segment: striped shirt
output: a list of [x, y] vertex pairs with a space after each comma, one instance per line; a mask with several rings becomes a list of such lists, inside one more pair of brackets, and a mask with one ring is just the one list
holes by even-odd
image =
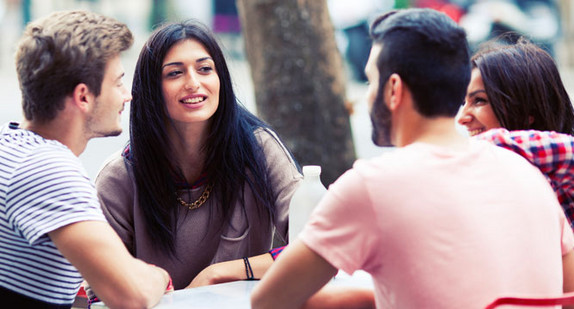
[[63, 257], [49, 237], [47, 233], [76, 222], [90, 220], [105, 221], [95, 190], [79, 160], [67, 147], [56, 141], [44, 139], [33, 132], [17, 128], [17, 124], [2, 127], [0, 138], [0, 286], [33, 299], [54, 304], [72, 304], [82, 279], [78, 271]]

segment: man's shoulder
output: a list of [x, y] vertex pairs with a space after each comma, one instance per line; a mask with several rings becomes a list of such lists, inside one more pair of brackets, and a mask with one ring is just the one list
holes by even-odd
[[418, 173], [419, 171], [418, 165], [424, 165], [429, 158], [423, 155], [419, 152], [413, 149], [406, 147], [398, 147], [385, 149], [382, 154], [371, 158], [362, 158], [355, 161], [351, 170], [348, 171], [351, 173], [356, 173], [362, 180], [367, 182], [372, 180], [383, 181], [387, 179], [391, 181], [396, 180], [399, 178], [408, 177], [414, 173]]
[[427, 164], [427, 162], [445, 159], [453, 156], [453, 153], [449, 153], [446, 149], [441, 147], [423, 143], [415, 143], [402, 147], [395, 147], [386, 149], [378, 156], [371, 158], [357, 160], [355, 164], [360, 166], [365, 165], [373, 167], [378, 166], [378, 167], [407, 168], [405, 169]]
[[81, 169], [81, 162], [67, 147], [57, 141], [47, 140], [27, 130], [11, 130], [11, 131], [1, 135], [0, 142], [0, 157], [4, 158], [6, 163], [10, 162], [14, 167], [31, 166], [37, 166], [37, 168], [48, 168], [55, 164], [60, 166], [65, 165], [74, 165]]
[[23, 129], [11, 129], [7, 130], [3, 127], [0, 139], [0, 144], [3, 147], [17, 147], [21, 150], [20, 153], [32, 152], [36, 151], [40, 148], [47, 149], [52, 149], [56, 151], [68, 152], [72, 154], [70, 150], [66, 146], [55, 140], [46, 139], [39, 135], [31, 131]]
[[421, 143], [393, 149], [385, 152], [377, 157], [366, 159], [360, 159], [355, 162], [353, 169], [362, 175], [370, 176], [378, 178], [389, 178], [393, 179], [418, 177], [418, 175], [428, 173], [441, 173], [448, 169], [455, 169], [460, 166], [468, 167], [479, 166], [485, 162], [493, 166], [506, 163], [508, 161], [525, 161], [517, 155], [507, 150], [485, 141], [471, 140], [469, 149], [463, 150], [454, 150], [438, 146]]

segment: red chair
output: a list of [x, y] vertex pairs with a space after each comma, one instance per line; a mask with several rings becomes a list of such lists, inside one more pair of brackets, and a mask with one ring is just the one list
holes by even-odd
[[486, 307], [485, 309], [493, 309], [499, 306], [505, 305], [522, 306], [546, 306], [569, 305], [574, 305], [574, 292], [569, 292], [560, 296], [554, 297], [541, 297], [537, 298], [515, 297], [502, 297], [497, 299]]
[[72, 306], [72, 309], [79, 309], [88, 308], [87, 302], [88, 300], [83, 284], [82, 284], [75, 298], [74, 302]]

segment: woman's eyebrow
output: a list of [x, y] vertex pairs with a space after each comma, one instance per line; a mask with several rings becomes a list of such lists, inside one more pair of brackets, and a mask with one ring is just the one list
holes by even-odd
[[[167, 66], [177, 65], [181, 65], [184, 63], [182, 62], [169, 62], [171, 63], [167, 63], [162, 66], [162, 69], [166, 67]], [[211, 57], [207, 56], [205, 57], [199, 58], [194, 62], [201, 62], [207, 60], [214, 60]]]
[[479, 90], [474, 91], [467, 94], [468, 97], [470, 97], [474, 96], [479, 93], [485, 93], [487, 92], [483, 89], [479, 89]]

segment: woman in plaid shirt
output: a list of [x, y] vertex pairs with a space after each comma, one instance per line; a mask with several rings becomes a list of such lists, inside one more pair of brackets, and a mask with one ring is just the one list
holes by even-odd
[[539, 47], [523, 39], [519, 39], [517, 43], [512, 45], [498, 45], [494, 42], [478, 51], [471, 59], [473, 69], [464, 105], [459, 114], [458, 122], [466, 127], [470, 135], [476, 138], [487, 140], [520, 154], [543, 172], [554, 189], [568, 219], [570, 224], [574, 229], [574, 162], [573, 158], [574, 138], [574, 111], [570, 99], [561, 79], [557, 66], [551, 56]]

